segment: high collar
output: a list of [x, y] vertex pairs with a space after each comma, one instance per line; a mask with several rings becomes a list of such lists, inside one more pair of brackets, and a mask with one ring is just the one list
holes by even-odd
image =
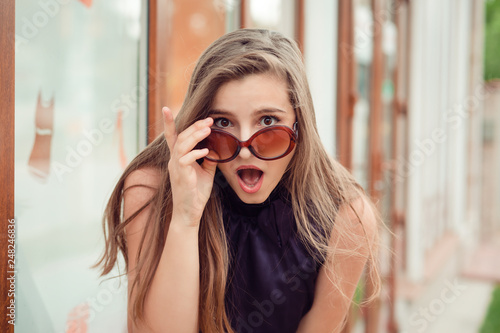
[[296, 230], [296, 225], [289, 193], [282, 182], [279, 183], [264, 202], [256, 204], [249, 204], [242, 201], [228, 183], [224, 181], [222, 174], [216, 176], [216, 181], [220, 195], [226, 228], [235, 228], [236, 225], [249, 223], [256, 226], [274, 242], [280, 247], [285, 246]]

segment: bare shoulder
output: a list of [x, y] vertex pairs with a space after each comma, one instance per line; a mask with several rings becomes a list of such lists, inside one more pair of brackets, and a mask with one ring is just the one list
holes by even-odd
[[338, 215], [335, 221], [332, 234], [330, 238], [330, 245], [342, 251], [353, 251], [362, 256], [366, 256], [377, 247], [377, 243], [379, 238], [379, 219], [377, 209], [373, 203], [364, 194], [343, 205], [339, 209]]
[[371, 257], [373, 246], [377, 241], [378, 227], [377, 214], [373, 205], [367, 197], [363, 194], [341, 206], [338, 213], [331, 236], [331, 247], [335, 249], [332, 259], [323, 265], [319, 272], [315, 288], [314, 302], [311, 309], [301, 320], [297, 333], [322, 332], [340, 332], [343, 326], [343, 322], [347, 314], [357, 286], [366, 264]]
[[135, 187], [139, 186], [150, 187], [157, 190], [161, 177], [161, 173], [158, 169], [150, 167], [145, 167], [132, 171], [125, 179], [124, 191], [133, 186]]
[[[127, 219], [144, 206], [154, 195], [158, 189], [161, 179], [161, 172], [157, 169], [148, 167], [150, 168], [143, 168], [132, 171], [125, 179], [123, 197], [123, 217], [125, 221]], [[134, 219], [139, 223], [133, 223], [126, 227], [129, 229], [134, 229], [138, 227], [142, 229], [146, 221], [145, 216], [148, 209], [143, 209], [145, 210]]]
[[[343, 229], [341, 231], [351, 235], [363, 237], [373, 242], [378, 233], [379, 223], [379, 216], [375, 205], [365, 193], [359, 193], [359, 196], [339, 207], [338, 219], [342, 220], [342, 223], [336, 223], [333, 229]], [[330, 154], [328, 156], [333, 164], [338, 163]], [[331, 234], [333, 238], [339, 234], [335, 232]]]
[[143, 168], [132, 171], [126, 178], [124, 184], [123, 197], [123, 222], [133, 217], [125, 227], [125, 231], [127, 246], [129, 277], [132, 281], [134, 277], [134, 271], [136, 264], [137, 256], [142, 238], [145, 230], [148, 230], [147, 225], [149, 221], [149, 217], [151, 212], [151, 205], [148, 203], [157, 191], [161, 178], [161, 174], [159, 170], [152, 168]]
[[[363, 195], [340, 207], [338, 216], [342, 223], [338, 223], [334, 228], [340, 228], [344, 235], [349, 234], [353, 237], [348, 237], [343, 239], [344, 246], [350, 247], [352, 246], [357, 247], [361, 244], [372, 245], [377, 238], [379, 226], [379, 221], [375, 205], [371, 202], [369, 198]], [[360, 243], [356, 240], [361, 240], [361, 239], [365, 241]], [[334, 232], [332, 241], [336, 238]]]

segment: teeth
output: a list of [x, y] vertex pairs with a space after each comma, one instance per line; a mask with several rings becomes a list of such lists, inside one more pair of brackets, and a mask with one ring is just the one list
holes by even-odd
[[246, 185], [250, 187], [254, 187], [257, 184], [261, 177], [263, 172], [259, 170], [253, 169], [242, 169], [238, 171], [238, 175], [243, 181]]

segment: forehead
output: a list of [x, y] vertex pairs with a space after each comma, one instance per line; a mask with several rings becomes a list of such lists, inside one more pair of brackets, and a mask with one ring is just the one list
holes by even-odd
[[222, 85], [217, 91], [213, 102], [212, 109], [231, 112], [250, 112], [258, 110], [262, 108], [272, 108], [291, 113], [294, 111], [289, 98], [289, 90], [286, 81], [273, 75], [265, 74], [252, 74], [237, 80], [230, 81]]

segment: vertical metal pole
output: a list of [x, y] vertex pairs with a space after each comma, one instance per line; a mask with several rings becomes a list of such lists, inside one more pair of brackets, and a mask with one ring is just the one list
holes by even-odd
[[339, 26], [338, 33], [338, 51], [337, 64], [338, 68], [337, 73], [338, 77], [337, 92], [337, 143], [338, 159], [342, 165], [348, 169], [352, 169], [352, 124], [354, 112], [354, 107], [357, 97], [355, 77], [356, 62], [354, 52], [353, 27], [353, 5], [351, 0], [339, 0], [338, 17]]

